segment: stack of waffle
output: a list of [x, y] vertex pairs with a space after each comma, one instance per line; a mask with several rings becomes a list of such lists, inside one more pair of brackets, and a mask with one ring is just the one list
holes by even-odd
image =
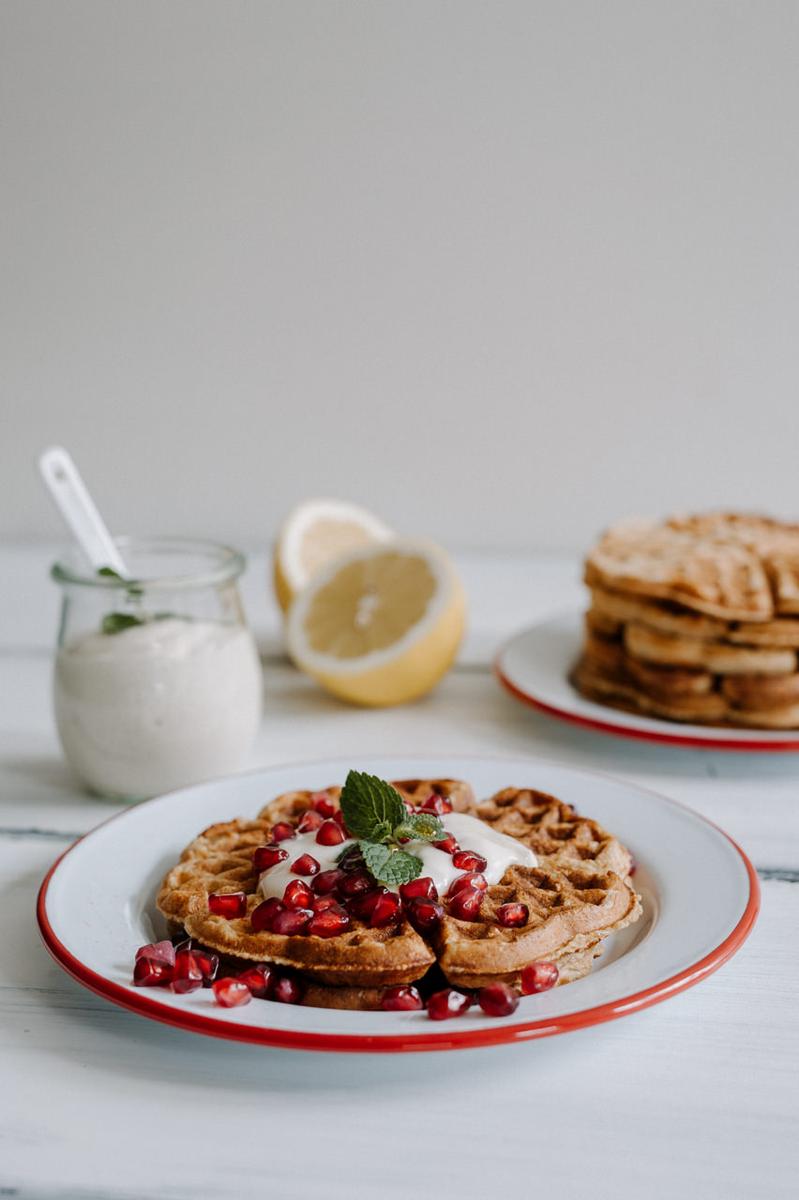
[[799, 729], [799, 526], [761, 517], [726, 513], [673, 517], [659, 523], [630, 521], [611, 528], [590, 552], [585, 563], [585, 581], [592, 592], [581, 657], [570, 676], [575, 687], [588, 698], [617, 707], [672, 720], [771, 729]]

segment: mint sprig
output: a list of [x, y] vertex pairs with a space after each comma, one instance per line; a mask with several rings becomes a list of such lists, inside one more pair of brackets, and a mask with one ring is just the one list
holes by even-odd
[[347, 829], [356, 838], [367, 869], [378, 882], [394, 886], [411, 881], [422, 872], [422, 860], [403, 849], [401, 843], [412, 840], [437, 841], [446, 836], [438, 816], [427, 813], [409, 813], [401, 796], [389, 783], [369, 774], [350, 770], [339, 800]]

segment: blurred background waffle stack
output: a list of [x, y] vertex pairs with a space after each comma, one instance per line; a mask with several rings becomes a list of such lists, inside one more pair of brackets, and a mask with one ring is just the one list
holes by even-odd
[[571, 674], [572, 683], [583, 695], [598, 702], [671, 720], [770, 729], [799, 729], [799, 526], [761, 517], [727, 512], [668, 518], [664, 522], [628, 521], [610, 528], [586, 557], [584, 579], [591, 592], [581, 656]]

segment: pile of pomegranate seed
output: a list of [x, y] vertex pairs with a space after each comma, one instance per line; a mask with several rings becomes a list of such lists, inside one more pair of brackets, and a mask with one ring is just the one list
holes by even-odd
[[521, 990], [524, 995], [538, 993], [550, 989], [558, 982], [559, 974], [557, 964], [550, 962], [534, 962], [523, 969], [521, 976]]
[[244, 916], [247, 910], [247, 899], [244, 892], [234, 892], [232, 893], [211, 893], [208, 897], [208, 908], [211, 913], [231, 919], [235, 919]]
[[168, 940], [144, 945], [137, 949], [132, 982], [137, 986], [171, 986], [173, 991], [180, 994], [211, 986], [218, 968], [218, 956], [212, 952], [193, 948], [189, 939], [176, 947]]

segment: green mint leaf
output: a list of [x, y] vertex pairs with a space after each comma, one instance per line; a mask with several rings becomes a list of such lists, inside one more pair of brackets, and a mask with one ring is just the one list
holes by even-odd
[[400, 825], [394, 829], [394, 839], [423, 840], [433, 842], [444, 838], [446, 834], [439, 818], [435, 814], [418, 812], [420, 813], [407, 814]]
[[361, 840], [359, 846], [367, 868], [376, 880], [389, 886], [398, 886], [419, 876], [423, 868], [422, 861], [417, 857], [402, 850], [394, 849], [384, 845]]
[[143, 618], [120, 612], [111, 612], [103, 617], [101, 628], [102, 634], [112, 635], [117, 634], [131, 627], [144, 624]]
[[384, 842], [392, 839], [394, 829], [403, 822], [407, 814], [403, 800], [397, 791], [388, 783], [368, 774], [350, 770], [340, 797], [340, 804], [347, 828], [354, 837], [370, 842]]

